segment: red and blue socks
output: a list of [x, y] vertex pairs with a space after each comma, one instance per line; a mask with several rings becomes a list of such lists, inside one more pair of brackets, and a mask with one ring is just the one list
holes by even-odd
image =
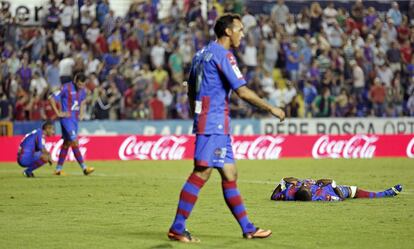
[[57, 161], [56, 171], [61, 171], [63, 167], [64, 162], [66, 158], [69, 148], [67, 148], [61, 147], [61, 149], [59, 154], [58, 163]]
[[83, 157], [79, 149], [79, 146], [77, 145], [72, 145], [72, 150], [76, 159], [83, 170], [86, 169], [86, 165], [84, 163]]
[[189, 177], [181, 190], [180, 197], [176, 214], [174, 221], [170, 229], [170, 231], [177, 234], [181, 234], [185, 231], [186, 225], [186, 220], [190, 215], [198, 198], [200, 190], [205, 184], [205, 180], [204, 180], [195, 174], [193, 172]]
[[254, 232], [257, 228], [248, 220], [246, 209], [243, 203], [242, 198], [237, 187], [236, 181], [223, 181], [222, 184], [223, 194], [227, 205], [231, 211], [233, 215], [237, 220], [241, 227], [244, 234]]
[[401, 188], [400, 185], [397, 185], [392, 188], [387, 189], [387, 190], [379, 192], [371, 192], [364, 190], [358, 188], [356, 192], [355, 198], [377, 198], [392, 197], [398, 194], [400, 190], [398, 189]]

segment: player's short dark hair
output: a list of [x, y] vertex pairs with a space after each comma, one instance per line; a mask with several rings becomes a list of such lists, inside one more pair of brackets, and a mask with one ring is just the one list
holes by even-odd
[[226, 13], [217, 19], [214, 27], [214, 31], [218, 39], [226, 35], [225, 30], [227, 28], [231, 27], [235, 18], [241, 21], [241, 19], [240, 15], [232, 13]]
[[74, 82], [81, 81], [81, 82], [85, 82], [87, 78], [86, 77], [84, 73], [82, 72], [78, 72], [80, 73], [76, 73], [74, 78]]
[[310, 190], [308, 189], [302, 188], [300, 189], [296, 192], [294, 197], [296, 201], [311, 201], [312, 199], [312, 195]]
[[44, 130], [49, 126], [54, 126], [54, 122], [50, 120], [46, 120], [42, 125], [42, 129]]

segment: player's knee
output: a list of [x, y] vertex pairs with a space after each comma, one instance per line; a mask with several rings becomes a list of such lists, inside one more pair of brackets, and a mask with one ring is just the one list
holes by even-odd
[[41, 159], [46, 162], [47, 161], [49, 160], [49, 155], [47, 153], [43, 153], [41, 156]]
[[209, 178], [213, 169], [214, 168], [200, 167], [195, 167], [193, 173], [204, 180], [207, 181]]
[[65, 140], [62, 145], [63, 148], [68, 149], [70, 147], [71, 143], [71, 141]]

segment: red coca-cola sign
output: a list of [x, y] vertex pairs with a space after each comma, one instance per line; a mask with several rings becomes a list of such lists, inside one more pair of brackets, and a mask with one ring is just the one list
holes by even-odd
[[[256, 159], [273, 160], [281, 158], [343, 158], [347, 159], [358, 158], [389, 157], [403, 157], [414, 158], [414, 135], [357, 135], [335, 136], [322, 135], [318, 136], [281, 136], [259, 135], [257, 136], [233, 136], [233, 151], [235, 159]], [[140, 136], [133, 135], [129, 136], [79, 136], [79, 144], [81, 153], [87, 161], [94, 160], [170, 160], [193, 159], [195, 136]], [[16, 161], [18, 148], [23, 136], [15, 136], [13, 137], [0, 137], [0, 162], [7, 162]], [[53, 161], [57, 161], [63, 141], [59, 137], [47, 138], [45, 147], [51, 153]], [[76, 160], [70, 151], [67, 160]]]
[[279, 159], [282, 149], [282, 144], [285, 139], [284, 137], [264, 135], [265, 136], [243, 137], [235, 137], [233, 144], [233, 151], [235, 159], [251, 159], [249, 160], [258, 159]]
[[408, 144], [407, 147], [406, 151], [407, 157], [412, 158], [414, 158], [414, 138], [412, 138]]
[[348, 138], [337, 138], [333, 136], [324, 135], [324, 136], [319, 137], [313, 146], [312, 151], [312, 156], [317, 159], [322, 158], [373, 158], [376, 150], [376, 144], [375, 144], [378, 140], [377, 136], [360, 135], [356, 135]]
[[185, 152], [187, 148], [186, 143], [190, 138], [183, 136], [162, 136], [156, 139], [150, 140], [142, 140], [137, 136], [130, 136], [125, 138], [121, 145], [119, 149], [118, 155], [121, 160], [131, 160], [135, 159], [146, 160], [179, 160], [184, 159]]

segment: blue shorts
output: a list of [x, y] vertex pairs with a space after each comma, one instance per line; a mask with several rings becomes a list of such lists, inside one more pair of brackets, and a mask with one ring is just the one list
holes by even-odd
[[66, 119], [61, 119], [60, 121], [62, 133], [62, 138], [65, 140], [71, 141], [75, 141], [77, 138], [78, 127], [78, 123], [77, 121], [73, 119], [69, 119], [65, 118]]
[[351, 196], [351, 192], [349, 186], [339, 185], [337, 185], [337, 186], [343, 194], [344, 196], [344, 198], [350, 198]]
[[234, 158], [231, 144], [231, 140], [230, 135], [222, 135], [212, 134], [210, 135], [196, 135], [195, 147], [194, 158], [194, 162], [196, 166], [214, 167], [221, 168], [226, 164], [234, 164]]
[[35, 162], [39, 160], [41, 158], [42, 152], [43, 151], [37, 151], [35, 152], [28, 152], [20, 154], [18, 154], [17, 163], [22, 167], [26, 167], [33, 166]]

